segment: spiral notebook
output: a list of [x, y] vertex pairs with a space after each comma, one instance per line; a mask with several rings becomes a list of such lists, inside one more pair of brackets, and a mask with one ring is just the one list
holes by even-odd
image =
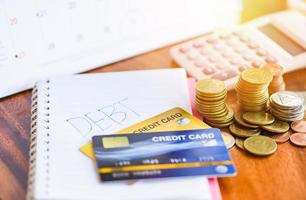
[[30, 154], [30, 161], [27, 199], [105, 199], [118, 200], [125, 199], [129, 200], [186, 199], [196, 200], [213, 199], [219, 199], [220, 195], [216, 179], [209, 179], [201, 177], [167, 178], [155, 180], [141, 180], [133, 182], [122, 181], [107, 183], [101, 182], [95, 169], [95, 164], [78, 150], [81, 145], [87, 142], [92, 135], [101, 134], [109, 134], [174, 107], [180, 107], [190, 112], [191, 110], [186, 74], [183, 69], [165, 69], [161, 70], [152, 70], [66, 76], [54, 78], [38, 82], [33, 90], [32, 103], [32, 124]]

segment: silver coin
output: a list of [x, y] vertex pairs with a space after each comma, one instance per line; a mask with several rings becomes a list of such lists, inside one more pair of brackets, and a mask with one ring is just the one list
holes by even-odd
[[286, 116], [287, 117], [281, 116], [280, 116], [272, 112], [271, 112], [277, 119], [288, 122], [298, 121], [304, 118], [304, 114], [301, 115], [293, 118]]
[[305, 114], [303, 113], [305, 112], [285, 112], [272, 109], [269, 110], [272, 112], [273, 112], [273, 114], [280, 116], [282, 116], [288, 118], [294, 118], [298, 117]]
[[282, 108], [278, 106], [274, 106], [276, 105], [272, 102], [270, 102], [270, 112], [278, 118], [282, 120], [289, 121], [293, 121], [301, 119], [303, 119], [304, 115], [304, 106], [302, 105], [297, 107], [289, 108], [291, 107]]
[[271, 108], [273, 108], [275, 110], [287, 112], [300, 112], [304, 110], [304, 106], [303, 105], [297, 106], [293, 107], [295, 106], [289, 107], [282, 107], [277, 105], [272, 102], [269, 103], [271, 104], [269, 104]]
[[222, 136], [225, 144], [227, 148], [227, 149], [231, 149], [235, 144], [235, 139], [231, 134], [224, 132], [222, 132]]
[[304, 111], [306, 108], [306, 92], [304, 91], [302, 92], [295, 92], [297, 95], [301, 97], [304, 101]]
[[303, 105], [303, 99], [299, 96], [296, 94], [292, 92], [286, 91], [280, 91], [275, 93], [270, 96], [270, 101], [278, 105], [278, 106], [285, 107], [295, 107]]

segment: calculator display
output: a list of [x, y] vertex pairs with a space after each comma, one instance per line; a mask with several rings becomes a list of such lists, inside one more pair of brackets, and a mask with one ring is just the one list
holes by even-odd
[[260, 31], [271, 39], [276, 43], [290, 54], [293, 56], [296, 56], [305, 52], [306, 50], [301, 45], [294, 41], [281, 31], [271, 24], [267, 24], [258, 28]]

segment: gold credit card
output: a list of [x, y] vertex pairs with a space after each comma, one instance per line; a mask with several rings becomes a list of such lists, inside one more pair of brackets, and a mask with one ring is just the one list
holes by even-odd
[[[115, 133], [148, 133], [153, 132], [174, 131], [187, 130], [202, 129], [211, 128], [209, 126], [197, 118], [187, 112], [181, 108], [177, 107], [160, 114], [138, 123]], [[94, 159], [94, 154], [93, 147], [91, 141], [81, 147], [79, 150], [92, 159]], [[119, 145], [113, 141], [112, 141], [112, 145]], [[119, 141], [121, 142], [120, 145], [124, 141]]]

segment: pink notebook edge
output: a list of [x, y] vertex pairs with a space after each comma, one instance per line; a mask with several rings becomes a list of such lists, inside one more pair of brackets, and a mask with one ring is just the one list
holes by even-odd
[[[201, 117], [197, 111], [196, 112], [194, 101], [195, 103], [195, 84], [196, 82], [194, 78], [188, 78], [188, 88], [189, 90], [190, 100], [192, 108], [192, 112], [194, 116], [200, 119], [201, 119]], [[212, 199], [215, 200], [222, 200], [221, 192], [220, 189], [217, 178], [209, 178], [208, 181], [210, 189]]]

